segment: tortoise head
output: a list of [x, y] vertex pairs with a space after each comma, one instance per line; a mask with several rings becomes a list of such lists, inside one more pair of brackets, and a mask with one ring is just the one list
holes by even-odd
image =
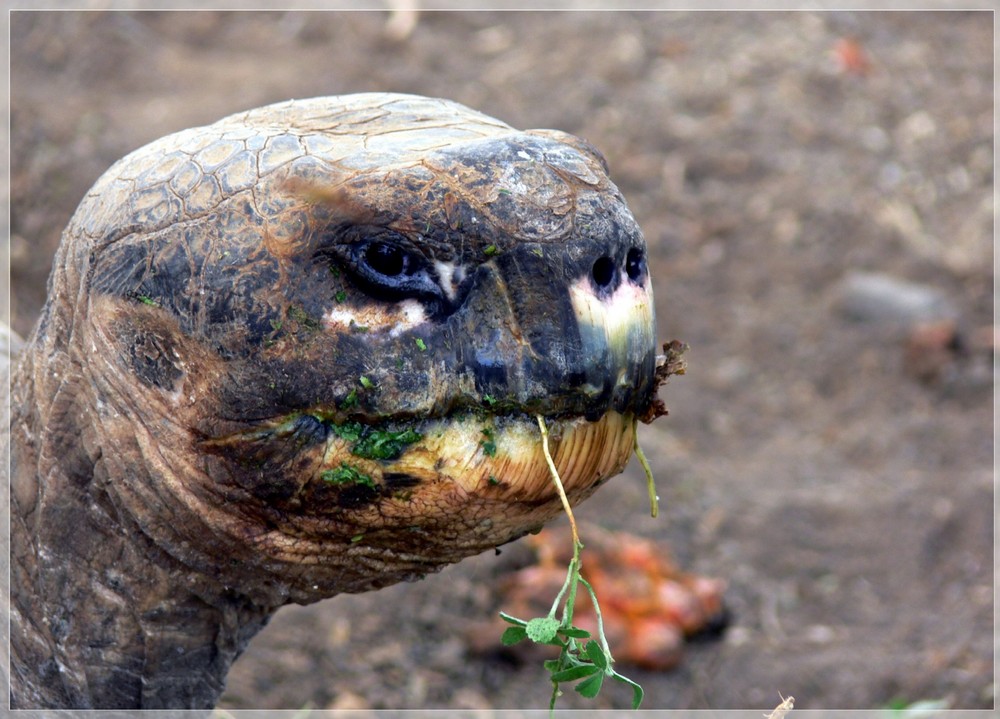
[[122, 159], [98, 183], [76, 213], [57, 261], [58, 286], [98, 397], [95, 417], [121, 466], [111, 489], [147, 534], [183, 561], [268, 602], [310, 601], [341, 591], [359, 591], [418, 576], [536, 529], [561, 510], [540, 446], [535, 414], [548, 419], [554, 455], [571, 501], [578, 502], [622, 469], [631, 454], [636, 418], [650, 413], [657, 386], [652, 293], [643, 237], [598, 152], [578, 138], [554, 131], [521, 131], [450, 102], [400, 95], [360, 95], [291, 102], [258, 109], [158, 141]]

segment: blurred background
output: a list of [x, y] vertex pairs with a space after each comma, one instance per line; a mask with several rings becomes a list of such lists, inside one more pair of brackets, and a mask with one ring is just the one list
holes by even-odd
[[[640, 433], [656, 475], [661, 504], [660, 518], [650, 518], [642, 473], [635, 464], [578, 511], [588, 525], [647, 539], [684, 570], [724, 581], [730, 627], [710, 641], [689, 644], [670, 671], [618, 664], [646, 688], [645, 708], [771, 708], [791, 693], [798, 708], [901, 707], [928, 700], [952, 708], [986, 708], [994, 704], [993, 428], [993, 16], [985, 12], [816, 13], [398, 12], [14, 12], [11, 16], [11, 320], [27, 336], [45, 297], [45, 282], [60, 232], [89, 186], [119, 157], [155, 138], [248, 108], [290, 98], [380, 90], [449, 97], [521, 128], [554, 127], [582, 136], [601, 149], [648, 239], [660, 337], [688, 343], [688, 371], [661, 392], [671, 413]], [[546, 708], [550, 689], [540, 658], [502, 650], [492, 623], [513, 573], [531, 559], [521, 542], [414, 584], [282, 610], [233, 669], [224, 708]], [[561, 707], [628, 707], [631, 693], [615, 685], [591, 703], [568, 691]]]

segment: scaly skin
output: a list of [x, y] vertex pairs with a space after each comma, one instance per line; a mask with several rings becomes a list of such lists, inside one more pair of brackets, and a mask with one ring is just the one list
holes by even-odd
[[15, 371], [12, 425], [12, 690], [14, 707], [192, 708], [213, 706], [231, 663], [277, 607], [408, 581], [537, 528], [561, 510], [539, 448], [533, 414], [547, 416], [557, 465], [572, 502], [579, 502], [623, 467], [631, 452], [636, 419], [658, 415], [652, 296], [643, 238], [596, 149], [555, 130], [522, 132], [453, 103], [410, 96], [371, 94], [282, 103], [167, 137], [120, 160], [88, 193], [63, 236], [42, 317]]

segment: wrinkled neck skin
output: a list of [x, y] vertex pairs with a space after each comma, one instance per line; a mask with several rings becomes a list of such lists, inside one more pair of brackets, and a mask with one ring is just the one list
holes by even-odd
[[[277, 597], [250, 596], [186, 562], [171, 541], [153, 537], [133, 510], [135, 501], [151, 502], [181, 528], [192, 520], [155, 494], [170, 492], [169, 482], [153, 475], [149, 466], [172, 461], [169, 456], [150, 457], [152, 435], [176, 434], [174, 446], [184, 446], [183, 433], [175, 426], [150, 427], [146, 420], [152, 408], [128, 402], [139, 398], [124, 396], [84, 371], [80, 357], [40, 342], [24, 353], [14, 375], [12, 406], [12, 707], [19, 709], [43, 707], [89, 708], [211, 708], [222, 693], [228, 668], [276, 608]], [[127, 418], [133, 432], [102, 433], [101, 442], [95, 429], [102, 420], [97, 414]], [[139, 499], [121, 487], [147, 487], [153, 491]]]

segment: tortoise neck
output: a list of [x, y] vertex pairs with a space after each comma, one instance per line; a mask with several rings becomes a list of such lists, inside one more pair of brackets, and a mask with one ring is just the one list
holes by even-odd
[[14, 708], [211, 708], [222, 693], [228, 668], [275, 609], [260, 605], [185, 565], [150, 539], [107, 491], [110, 459], [102, 456], [100, 448], [88, 446], [86, 431], [54, 435], [48, 428], [65, 425], [66, 416], [78, 418], [77, 430], [86, 419], [87, 386], [67, 380], [56, 387], [35, 387], [30, 358], [25, 358], [15, 372], [12, 403], [11, 510], [11, 695]]

